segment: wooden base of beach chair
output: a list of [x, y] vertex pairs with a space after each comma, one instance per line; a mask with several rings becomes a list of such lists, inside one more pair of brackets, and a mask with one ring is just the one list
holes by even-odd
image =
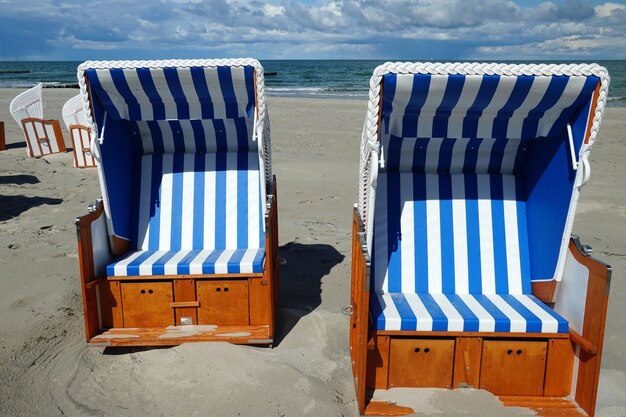
[[182, 326], [175, 326], [148, 328], [116, 328], [110, 329], [90, 339], [87, 345], [94, 346], [170, 346], [193, 342], [223, 341], [235, 344], [260, 345], [271, 345], [273, 341], [270, 335], [269, 326], [227, 326], [205, 325], [184, 325]]
[[237, 274], [138, 276], [101, 276], [110, 260], [103, 206], [101, 202], [92, 213], [76, 219], [86, 335], [86, 340], [90, 345], [123, 346], [139, 346], [176, 345], [189, 342], [224, 341], [238, 344], [271, 345], [273, 341], [275, 314], [278, 304], [278, 244], [276, 188], [274, 183], [268, 188], [272, 202], [266, 221], [266, 258], [262, 273]]
[[382, 332], [375, 332], [368, 345], [366, 383], [366, 389], [415, 388], [475, 388], [484, 389], [497, 395], [522, 396], [565, 396], [569, 395], [574, 354], [574, 347], [567, 334], [530, 334], [439, 332]]
[[74, 156], [74, 166], [78, 168], [95, 168], [96, 166], [95, 159], [91, 149], [91, 132], [88, 127], [74, 124], [68, 127], [70, 134]]
[[112, 277], [91, 281], [85, 285], [85, 303], [87, 334], [87, 342], [91, 344], [125, 346], [173, 345], [196, 341], [228, 341], [233, 343], [272, 344], [274, 301], [272, 295], [273, 287], [267, 274], [242, 275], [238, 274], [216, 276], [207, 275], [189, 276], [126, 277]]
[[27, 146], [31, 157], [40, 157], [55, 153], [59, 153], [66, 152], [66, 149], [62, 133], [60, 124], [58, 120], [45, 120], [37, 118], [22, 119], [22, 126], [25, 136]]
[[[380, 331], [373, 334], [367, 346], [365, 380], [366, 392], [396, 388], [446, 388], [450, 389], [471, 388], [486, 390], [499, 397], [505, 406], [529, 407], [544, 416], [557, 415], [593, 416], [592, 396], [594, 404], [600, 357], [585, 352], [573, 340], [569, 334], [535, 334], [489, 333]], [[411, 410], [401, 404], [369, 403], [365, 394], [364, 415], [407, 415], [419, 410]], [[577, 373], [578, 383], [574, 399], [570, 395], [575, 361], [578, 367]]]
[[[587, 417], [588, 415], [585, 411], [579, 408], [576, 403], [566, 398], [556, 397], [522, 397], [500, 396], [499, 399], [504, 406], [519, 407], [528, 408], [534, 411], [538, 416], [545, 417]], [[402, 416], [412, 414], [419, 411], [408, 407], [402, 406], [392, 402], [372, 401], [366, 405], [364, 416]]]
[[[505, 406], [518, 406], [531, 408], [544, 416], [563, 415], [594, 416], [611, 271], [609, 266], [589, 256], [576, 238], [570, 241], [569, 251], [577, 263], [588, 271], [584, 318], [582, 335], [570, 328], [569, 333], [513, 333], [410, 331], [375, 330], [369, 327], [369, 259], [366, 253], [363, 231], [359, 216], [355, 209], [353, 225], [353, 242], [350, 345], [356, 394], [360, 413], [366, 415], [406, 415], [414, 411], [399, 404], [388, 404], [369, 400], [367, 392], [401, 387], [410, 388], [467, 388], [484, 389], [498, 396]], [[553, 282], [534, 286], [535, 296], [550, 304], [554, 301]]]

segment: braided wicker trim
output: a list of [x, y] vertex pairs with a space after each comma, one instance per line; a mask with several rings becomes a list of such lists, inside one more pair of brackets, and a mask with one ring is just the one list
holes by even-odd
[[361, 144], [360, 172], [358, 202], [358, 208], [368, 236], [368, 247], [371, 247], [371, 226], [367, 219], [373, 216], [373, 207], [368, 207], [370, 196], [370, 185], [375, 186], [376, 168], [372, 156], [373, 152], [378, 160], [379, 145], [378, 136], [379, 111], [382, 77], [386, 74], [433, 74], [440, 75], [459, 74], [463, 75], [556, 76], [597, 76], [600, 80], [600, 88], [588, 142], [581, 150], [580, 155], [587, 154], [595, 142], [607, 100], [610, 79], [607, 69], [597, 64], [509, 64], [487, 63], [438, 63], [388, 62], [379, 66], [375, 69], [370, 81], [368, 108], [363, 130]]
[[108, 69], [117, 68], [124, 69], [147, 68], [160, 68], [173, 67], [180, 68], [203, 67], [215, 67], [222, 66], [237, 67], [250, 66], [254, 68], [256, 76], [257, 122], [256, 136], [259, 141], [264, 160], [266, 181], [270, 182], [272, 178], [271, 153], [271, 141], [269, 125], [269, 119], [265, 101], [264, 70], [259, 61], [251, 58], [237, 58], [233, 59], [225, 59], [151, 60], [105, 61], [87, 61], [78, 66], [77, 76], [83, 101], [83, 107], [89, 127], [92, 131], [92, 137], [97, 138], [97, 127], [90, 111], [85, 73], [86, 69]]

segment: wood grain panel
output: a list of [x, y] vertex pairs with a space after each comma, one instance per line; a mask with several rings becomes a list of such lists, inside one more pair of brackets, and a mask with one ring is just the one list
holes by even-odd
[[174, 313], [170, 305], [173, 300], [172, 282], [146, 282], [140, 283], [130, 282], [121, 284], [122, 301], [124, 321], [124, 327], [128, 328], [145, 327], [153, 327], [174, 325]]
[[417, 387], [450, 388], [452, 383], [455, 339], [412, 339], [392, 338], [390, 345], [389, 374], [389, 387]]
[[202, 325], [206, 324], [224, 326], [242, 326], [250, 324], [249, 317], [248, 280], [230, 281], [213, 280], [209, 281], [196, 281], [197, 299], [200, 303], [198, 310], [198, 324]]
[[548, 347], [545, 379], [544, 388], [544, 395], [552, 397], [564, 397], [570, 394], [574, 361], [574, 346], [571, 341], [560, 339], [550, 339], [548, 343]]
[[484, 340], [483, 345], [483, 352], [481, 368], [480, 387], [497, 395], [543, 396], [543, 386], [546, 363], [547, 341], [502, 341]]
[[460, 384], [468, 385], [474, 388], [478, 388], [479, 384], [480, 369], [482, 354], [482, 338], [472, 338], [460, 337], [456, 339], [453, 382], [453, 388], [459, 388]]

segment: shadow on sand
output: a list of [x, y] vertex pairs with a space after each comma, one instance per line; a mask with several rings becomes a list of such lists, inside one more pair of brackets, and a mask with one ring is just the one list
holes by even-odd
[[22, 213], [34, 207], [42, 205], [57, 205], [62, 203], [63, 199], [40, 197], [29, 197], [21, 195], [13, 196], [6, 196], [0, 195], [0, 221], [5, 221], [18, 216]]
[[13, 185], [36, 184], [40, 183], [40, 180], [36, 176], [30, 175], [19, 174], [17, 175], [8, 175], [0, 176], [0, 185], [15, 184]]
[[331, 245], [325, 244], [305, 244], [290, 242], [280, 247], [279, 251], [280, 257], [286, 260], [287, 264], [280, 268], [280, 288], [279, 309], [276, 320], [276, 330], [274, 338], [274, 346], [278, 346], [287, 334], [292, 330], [299, 320], [317, 308], [321, 303], [321, 282], [323, 277], [329, 274], [333, 267], [343, 261], [344, 256]]

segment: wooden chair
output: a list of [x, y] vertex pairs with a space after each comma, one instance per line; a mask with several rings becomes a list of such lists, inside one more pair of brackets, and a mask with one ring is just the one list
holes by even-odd
[[62, 116], [66, 126], [70, 134], [74, 156], [74, 166], [78, 168], [95, 168], [95, 159], [91, 151], [91, 145], [92, 139], [90, 130], [87, 126], [87, 120], [83, 108], [83, 100], [80, 94], [68, 100], [64, 105], [62, 111]]
[[200, 60], [87, 62], [78, 67], [82, 98], [88, 102], [87, 122], [95, 139], [93, 148], [104, 198], [92, 207], [91, 213], [77, 219], [79, 254], [87, 342], [92, 345], [172, 345], [195, 341], [227, 341], [241, 344], [272, 345], [275, 313], [278, 299], [278, 245], [276, 183], [271, 171], [271, 154], [268, 113], [265, 105], [263, 68], [258, 61], [250, 59]]
[[0, 121], [0, 151], [5, 150], [6, 150], [5, 131], [4, 126], [4, 122], [2, 121]]
[[42, 83], [20, 94], [13, 99], [10, 104], [10, 113], [24, 132], [28, 154], [32, 157], [40, 157], [55, 153], [65, 152], [66, 149], [60, 125], [58, 120], [44, 120], [43, 111], [43, 96]]
[[359, 200], [354, 210], [350, 345], [357, 398], [360, 413], [397, 415], [421, 411], [385, 403], [386, 390], [397, 387], [472, 388], [487, 390], [498, 396], [505, 405], [530, 407], [546, 415], [594, 415], [611, 268], [589, 256], [589, 251], [570, 235], [580, 188], [589, 178], [588, 154], [596, 138], [607, 95], [609, 78], [605, 69], [596, 65], [533, 65], [390, 63], [377, 67], [371, 81], [370, 98], [362, 142]]

